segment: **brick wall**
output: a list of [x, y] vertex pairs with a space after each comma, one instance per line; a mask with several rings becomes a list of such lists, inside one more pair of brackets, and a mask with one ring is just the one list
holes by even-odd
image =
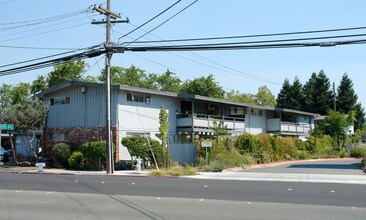
[[[94, 141], [98, 141], [102, 140], [105, 141], [106, 137], [106, 128], [94, 127], [89, 128], [85, 127], [76, 127], [74, 128], [46, 128], [44, 133], [43, 138], [44, 139], [42, 143], [44, 143], [43, 150], [43, 157], [49, 157], [53, 146], [58, 143], [67, 142], [74, 143], [80, 148], [83, 143]], [[112, 127], [112, 134], [113, 138], [112, 140], [115, 146], [114, 159], [119, 158], [119, 152], [118, 133], [119, 135], [118, 129]], [[49, 133], [58, 134], [67, 134], [67, 139], [63, 141], [57, 141], [49, 140]]]

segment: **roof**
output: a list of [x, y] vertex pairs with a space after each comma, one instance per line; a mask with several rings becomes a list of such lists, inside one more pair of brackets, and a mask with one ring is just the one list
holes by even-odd
[[[156, 90], [127, 86], [117, 85], [113, 84], [115, 85], [111, 85], [111, 89], [117, 89], [121, 91], [128, 91], [149, 94], [171, 97], [192, 101], [197, 100], [209, 102], [239, 106], [240, 107], [246, 107], [266, 110], [270, 110], [274, 111], [292, 113], [306, 115], [317, 117], [319, 114], [301, 111], [291, 109], [270, 107], [271, 106], [263, 106], [245, 103], [214, 98], [202, 96], [191, 94], [181, 94]], [[90, 87], [102, 87], [106, 86], [102, 83], [87, 82], [67, 80], [58, 84], [35, 95], [36, 97], [41, 98], [50, 93], [73, 85], [83, 86]]]

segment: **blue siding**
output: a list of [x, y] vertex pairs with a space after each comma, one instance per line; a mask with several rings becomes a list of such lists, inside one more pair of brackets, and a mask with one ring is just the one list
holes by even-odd
[[[60, 128], [83, 127], [105, 127], [106, 105], [105, 88], [101, 86], [88, 86], [83, 94], [81, 91], [81, 86], [77, 85], [73, 85], [68, 87], [67, 87], [46, 95], [46, 103], [50, 103], [50, 98], [57, 97], [70, 97], [70, 104], [57, 105], [49, 106], [49, 111], [47, 123], [48, 128]], [[116, 95], [117, 91], [112, 91], [111, 120], [112, 125], [116, 126], [116, 110], [114, 106], [116, 105]]]

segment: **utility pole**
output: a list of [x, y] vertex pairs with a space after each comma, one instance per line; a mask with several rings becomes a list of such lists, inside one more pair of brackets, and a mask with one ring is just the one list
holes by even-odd
[[106, 24], [106, 40], [104, 45], [106, 56], [105, 60], [106, 84], [106, 132], [107, 138], [106, 136], [107, 154], [107, 174], [113, 174], [114, 170], [113, 153], [112, 143], [111, 124], [111, 91], [110, 72], [111, 60], [113, 52], [113, 46], [111, 45], [110, 34], [111, 27], [111, 23], [128, 23], [128, 19], [120, 21], [111, 21], [111, 18], [115, 20], [121, 17], [120, 15], [115, 13], [110, 10], [111, 6], [111, 0], [108, 0], [106, 9], [100, 6], [98, 7], [94, 7], [94, 10], [106, 16], [106, 21], [101, 21], [97, 22], [93, 21], [92, 24]]

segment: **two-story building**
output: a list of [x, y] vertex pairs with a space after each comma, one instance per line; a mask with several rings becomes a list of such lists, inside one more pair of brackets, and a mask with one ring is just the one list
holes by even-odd
[[[195, 135], [204, 136], [214, 135], [213, 125], [215, 121], [223, 121], [228, 129], [228, 133], [234, 135], [245, 133], [256, 134], [267, 133], [305, 138], [309, 136], [309, 132], [314, 126], [314, 118], [317, 114], [293, 110], [248, 104], [188, 94], [180, 94], [126, 86], [113, 85], [111, 89], [111, 119], [113, 140], [116, 146], [115, 160], [127, 160], [131, 159], [127, 150], [121, 143], [122, 137], [137, 135], [142, 135], [157, 139], [155, 135], [159, 132], [159, 114], [161, 104], [167, 110], [169, 117], [169, 138], [168, 143], [170, 153], [174, 161], [194, 163], [196, 146], [192, 144]], [[105, 139], [106, 91], [104, 84], [73, 81], [66, 81], [39, 93], [37, 97], [44, 100], [49, 106], [49, 111], [46, 123], [43, 143], [45, 147], [43, 152], [47, 155], [51, 147], [58, 142], [70, 142], [79, 144], [89, 141]]]

